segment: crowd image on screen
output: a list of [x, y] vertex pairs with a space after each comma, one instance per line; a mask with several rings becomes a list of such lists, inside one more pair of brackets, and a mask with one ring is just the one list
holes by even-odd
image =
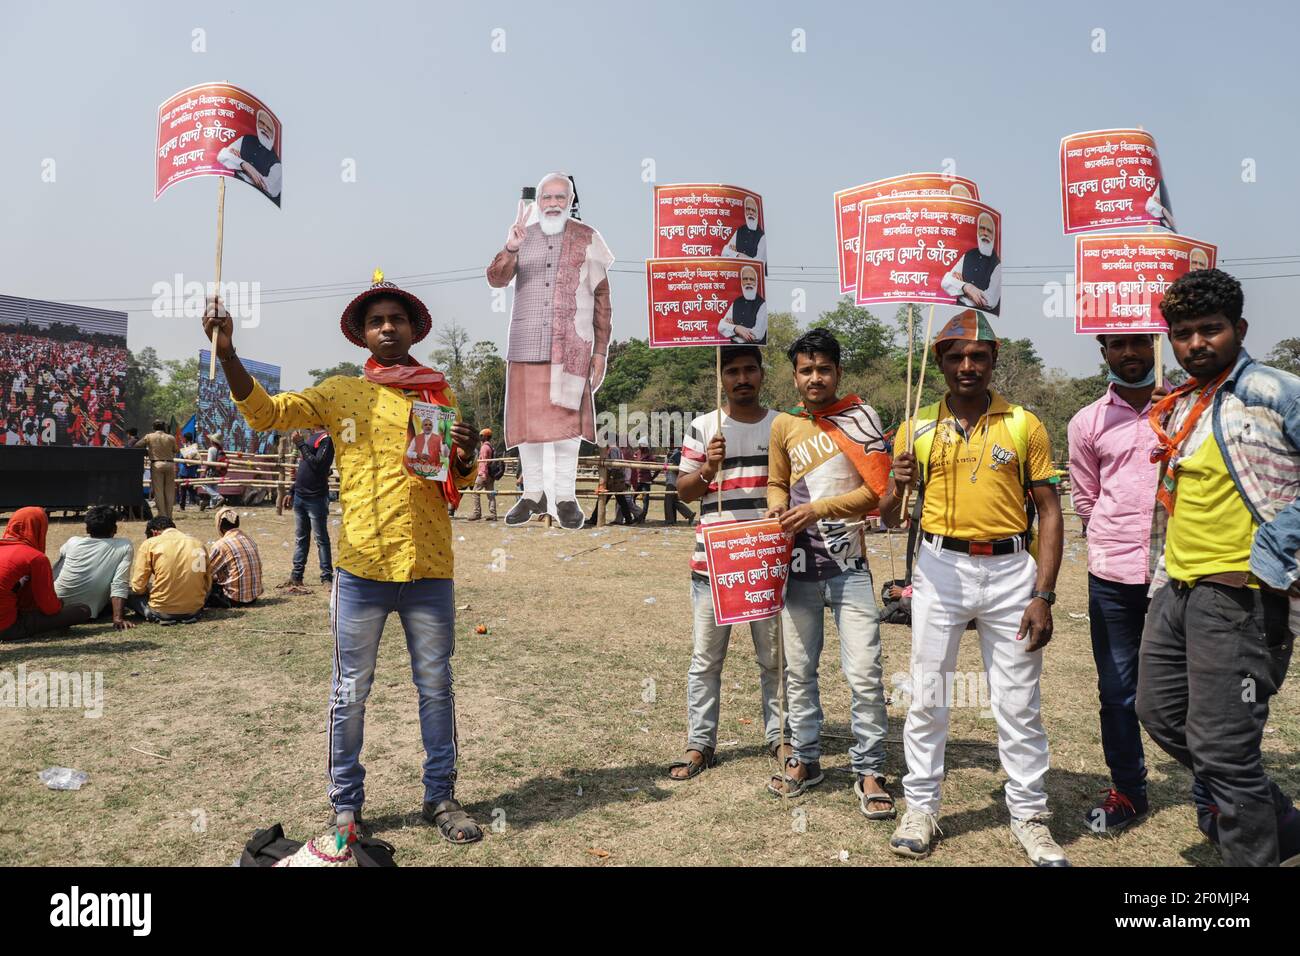
[[55, 323], [46, 329], [32, 325], [0, 325], [0, 445], [122, 446], [124, 442], [125, 389], [128, 355], [124, 338], [100, 334], [80, 334], [76, 327]]

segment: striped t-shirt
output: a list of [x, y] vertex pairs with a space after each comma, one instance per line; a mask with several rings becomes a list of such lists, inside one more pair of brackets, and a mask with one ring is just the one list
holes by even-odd
[[[762, 518], [766, 512], [769, 438], [773, 422], [779, 413], [769, 409], [761, 421], [751, 424], [738, 421], [723, 414], [723, 434], [727, 447], [723, 465], [698, 505], [700, 518], [696, 526], [695, 549], [690, 563], [692, 574], [701, 578], [707, 577], [703, 531], [703, 524]], [[705, 463], [707, 446], [718, 431], [718, 412], [712, 411], [694, 419], [688, 429], [683, 442], [679, 477], [699, 471]], [[720, 478], [722, 499], [721, 512], [718, 503]]]

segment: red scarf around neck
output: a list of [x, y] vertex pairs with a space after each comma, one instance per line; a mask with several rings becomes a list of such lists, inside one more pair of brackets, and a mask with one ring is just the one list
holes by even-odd
[[[417, 393], [421, 401], [445, 407], [453, 407], [449, 399], [450, 391], [445, 377], [442, 373], [421, 364], [408, 355], [405, 363], [386, 366], [379, 363], [372, 355], [365, 363], [363, 373], [366, 380], [374, 383]], [[453, 472], [460, 455], [459, 447], [454, 445], [447, 477], [442, 484], [444, 496], [453, 509], [459, 505], [461, 494], [455, 483]]]

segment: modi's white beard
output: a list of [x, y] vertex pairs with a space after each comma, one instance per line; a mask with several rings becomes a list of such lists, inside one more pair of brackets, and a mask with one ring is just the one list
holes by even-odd
[[544, 212], [539, 215], [539, 225], [543, 234], [550, 236], [558, 235], [564, 228], [570, 216], [570, 211], [567, 209], [561, 213], [556, 215], [549, 215]]
[[978, 248], [981, 254], [985, 256], [992, 256], [994, 249], [994, 242], [982, 239], [978, 239]]
[[758, 222], [757, 217], [752, 217], [746, 214], [745, 220], [747, 227], [752, 230], [757, 230], [758, 226]]
[[745, 299], [751, 301], [756, 298], [756, 287], [742, 287], [742, 294]]
[[263, 147], [269, 151], [273, 151], [274, 140], [273, 136], [265, 135], [259, 130], [257, 134], [258, 140]]

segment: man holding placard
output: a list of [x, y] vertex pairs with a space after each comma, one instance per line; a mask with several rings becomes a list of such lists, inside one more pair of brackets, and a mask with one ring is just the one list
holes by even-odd
[[1089, 621], [1094, 659], [1098, 668], [1101, 744], [1113, 784], [1099, 805], [1089, 810], [1086, 822], [1095, 833], [1114, 832], [1148, 813], [1147, 775], [1140, 729], [1135, 707], [1141, 639], [1148, 603], [1150, 533], [1157, 467], [1149, 456], [1156, 442], [1148, 420], [1155, 384], [1155, 338], [1149, 334], [1099, 334], [1102, 356], [1110, 370], [1106, 394], [1074, 415], [1068, 426], [1071, 500], [1083, 526], [1088, 548]]
[[450, 429], [453, 445], [444, 480], [425, 478], [409, 463], [405, 453], [413, 440], [412, 409], [422, 403], [452, 412], [457, 400], [442, 374], [419, 363], [409, 354], [412, 344], [426, 337], [433, 322], [419, 298], [387, 281], [377, 269], [372, 286], [352, 300], [339, 321], [345, 339], [371, 352], [360, 378], [334, 376], [300, 393], [286, 392], [272, 396], [246, 371], [232, 344], [233, 323], [219, 302], [209, 305], [203, 328], [211, 336], [239, 411], [257, 431], [320, 428], [328, 430], [336, 448], [343, 521], [331, 607], [334, 653], [328, 728], [328, 795], [333, 808], [332, 825], [358, 824], [364, 800], [365, 769], [360, 762], [366, 703], [374, 677], [380, 638], [389, 615], [396, 610], [402, 621], [419, 698], [419, 720], [425, 752], [423, 816], [451, 843], [479, 841], [483, 832], [454, 798], [457, 750], [451, 664], [454, 641], [453, 558], [448, 508], [474, 480], [474, 432], [458, 419]]
[[[685, 760], [668, 768], [671, 779], [686, 780], [715, 765], [722, 671], [732, 626], [717, 626], [707, 570], [704, 526], [762, 518], [766, 509], [769, 435], [778, 413], [763, 406], [759, 398], [764, 376], [761, 351], [755, 346], [724, 346], [721, 354], [722, 384], [726, 399], [720, 430], [718, 412], [711, 411], [692, 420], [683, 443], [677, 495], [684, 502], [700, 501], [695, 550], [690, 563], [693, 616], [693, 652], [688, 677], [688, 728]], [[775, 757], [784, 740], [779, 713], [780, 676], [777, 668], [776, 619], [749, 622], [759, 667], [766, 744]]]
[[823, 720], [817, 674], [824, 640], [824, 608], [831, 607], [840, 639], [842, 667], [851, 692], [851, 729], [855, 740], [850, 753], [860, 811], [869, 819], [890, 819], [895, 815], [894, 800], [884, 787], [886, 712], [878, 612], [870, 570], [865, 556], [864, 519], [875, 508], [886, 486], [889, 467], [887, 448], [877, 412], [855, 395], [838, 398], [837, 391], [842, 372], [840, 344], [828, 330], [814, 329], [800, 336], [787, 350], [802, 404], [774, 420], [769, 451], [768, 517], [777, 518], [794, 543], [782, 622], [784, 631], [793, 753], [786, 761], [782, 774], [772, 778], [767, 789], [779, 797], [795, 797], [822, 781], [820, 734]]
[[[1043, 647], [1051, 640], [1054, 588], [1062, 554], [1063, 518], [1054, 485], [1049, 439], [1041, 422], [1024, 408], [1009, 403], [990, 388], [999, 343], [985, 316], [970, 309], [955, 315], [934, 340], [934, 356], [943, 371], [948, 390], [944, 400], [923, 408], [897, 431], [892, 483], [880, 506], [881, 519], [891, 528], [901, 523], [899, 491], [919, 479], [922, 488], [920, 553], [913, 574], [911, 671], [912, 693], [904, 732], [906, 812], [889, 843], [894, 853], [913, 858], [927, 857], [936, 834], [950, 711], [961, 674], [956, 669], [960, 638], [972, 620], [978, 631], [1003, 768], [1009, 778], [1005, 788], [1012, 833], [1036, 866], [1069, 866], [1047, 825], [1047, 799], [1044, 783], [1049, 764], [1048, 743], [1041, 719], [1040, 679]], [[1037, 561], [1030, 551], [1030, 497], [1040, 519], [1041, 535]]]

